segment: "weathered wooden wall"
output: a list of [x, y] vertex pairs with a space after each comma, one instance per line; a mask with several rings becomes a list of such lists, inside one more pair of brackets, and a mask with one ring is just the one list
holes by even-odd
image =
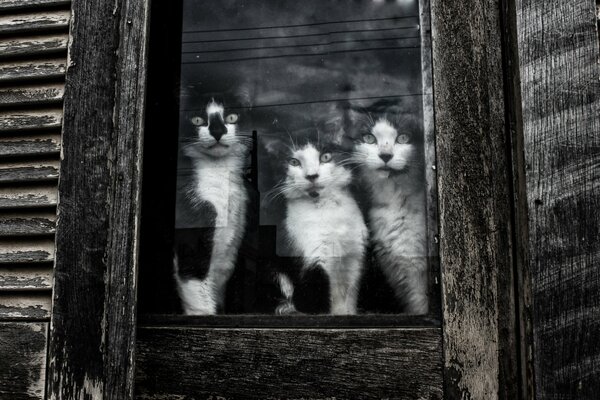
[[535, 382], [536, 399], [597, 399], [600, 392], [600, 104], [600, 81], [599, 50], [595, 0], [517, 0], [517, 13], [527, 192], [529, 215], [529, 253], [532, 281]]
[[70, 11], [69, 0], [0, 0], [0, 399], [43, 399], [44, 395], [48, 322], [50, 318], [53, 271], [60, 135]]

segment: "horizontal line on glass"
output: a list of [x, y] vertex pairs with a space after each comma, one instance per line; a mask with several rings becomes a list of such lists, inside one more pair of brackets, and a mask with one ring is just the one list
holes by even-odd
[[243, 41], [255, 40], [276, 39], [284, 39], [295, 38], [310, 37], [331, 35], [335, 34], [362, 33], [377, 32], [398, 30], [411, 29], [419, 29], [420, 25], [412, 25], [410, 26], [406, 26], [390, 28], [371, 29], [363, 30], [330, 31], [321, 33], [307, 34], [294, 35], [276, 36], [254, 37], [249, 38], [245, 37], [237, 38], [224, 39], [202, 40], [183, 40], [182, 44], [197, 43], [211, 43], [220, 42]]
[[203, 61], [183, 61], [181, 65], [196, 64], [220, 63], [227, 62], [232, 62], [245, 61], [280, 58], [299, 57], [324, 56], [332, 54], [354, 53], [358, 52], [369, 51], [394, 50], [405, 49], [410, 49], [421, 48], [418, 44], [417, 46], [397, 46], [393, 47], [371, 48], [360, 49], [342, 50], [336, 50], [318, 53], [313, 53], [291, 54], [267, 56], [227, 59]]
[[287, 28], [291, 28], [316, 26], [336, 24], [355, 23], [367, 22], [386, 21], [393, 20], [412, 19], [410, 18], [416, 19], [420, 17], [417, 15], [412, 15], [408, 16], [401, 16], [381, 18], [363, 19], [351, 20], [329, 21], [319, 22], [304, 24], [297, 24], [279, 25], [258, 27], [218, 29], [206, 30], [184, 30], [183, 34], [206, 33], [240, 31]]
[[321, 43], [317, 43], [293, 45], [269, 46], [238, 48], [233, 48], [214, 50], [205, 50], [197, 51], [199, 50], [182, 51], [182, 54], [191, 54], [198, 53], [196, 54], [210, 53], [257, 50], [291, 48], [324, 46], [347, 43], [355, 43], [377, 41], [402, 40], [413, 39], [420, 39], [420, 36], [409, 36], [407, 37], [376, 38], [370, 39], [342, 40], [336, 41], [330, 41]]
[[[250, 109], [270, 107], [289, 106], [302, 105], [322, 103], [333, 102], [351, 101], [368, 100], [387, 99], [392, 98], [411, 97], [422, 96], [422, 93], [408, 93], [406, 94], [400, 94], [384, 96], [356, 97], [358, 98], [342, 98], [319, 100], [306, 101], [302, 102], [297, 102], [274, 104], [262, 104], [254, 105], [250, 107], [228, 107], [229, 110]], [[181, 109], [180, 112], [198, 111], [202, 111], [205, 109], [202, 108], [198, 109]]]

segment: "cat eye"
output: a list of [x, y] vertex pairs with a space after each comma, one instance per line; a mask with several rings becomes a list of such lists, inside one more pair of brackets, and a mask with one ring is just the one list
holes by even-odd
[[205, 124], [204, 118], [198, 117], [197, 116], [192, 118], [191, 119], [192, 124], [196, 126], [200, 126]]
[[230, 114], [226, 116], [225, 121], [226, 123], [233, 124], [237, 122], [239, 117], [239, 115], [237, 114]]
[[292, 166], [300, 166], [300, 161], [294, 158], [292, 158], [289, 160], [289, 164]]
[[363, 141], [368, 144], [372, 144], [376, 142], [376, 139], [374, 135], [370, 134], [366, 134], [364, 135], [363, 136]]
[[401, 134], [397, 136], [396, 141], [399, 144], [405, 144], [409, 142], [409, 138], [408, 135], [404, 134]]
[[331, 153], [323, 153], [320, 157], [320, 161], [323, 163], [329, 163], [327, 162], [331, 161], [332, 157]]

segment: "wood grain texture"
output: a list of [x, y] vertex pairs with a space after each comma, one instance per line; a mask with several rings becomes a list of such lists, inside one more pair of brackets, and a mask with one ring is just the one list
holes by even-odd
[[22, 162], [0, 163], [0, 183], [21, 183], [34, 182], [57, 181], [59, 174], [59, 161], [51, 160], [45, 161], [34, 161]]
[[54, 248], [54, 241], [50, 239], [39, 239], [35, 240], [29, 239], [24, 241], [12, 240], [0, 240], [0, 264], [33, 263], [50, 262], [54, 260], [55, 249]]
[[302, 330], [274, 329], [203, 329], [167, 327], [163, 328], [140, 328], [138, 332], [136, 399], [190, 398], [209, 398], [213, 396], [229, 399], [329, 398], [344, 399], [442, 399], [441, 333], [439, 328], [403, 329], [331, 330], [308, 329]]
[[68, 39], [68, 33], [60, 34], [24, 37], [20, 36], [16, 38], [0, 39], [0, 58], [17, 57], [25, 57], [38, 56], [46, 54], [62, 53], [66, 54]]
[[49, 291], [44, 292], [4, 292], [0, 293], [0, 321], [19, 321], [17, 320], [30, 321], [34, 320], [41, 321], [49, 321], [51, 306], [51, 295]]
[[27, 9], [38, 9], [46, 7], [66, 6], [70, 4], [70, 0], [0, 0], [0, 11], [4, 12], [7, 11], [11, 11]]
[[515, 314], [512, 292], [512, 285], [510, 164], [507, 159], [500, 11], [496, 0], [451, 2], [436, 0], [432, 2], [434, 98], [438, 171], [440, 238], [440, 259], [442, 267], [442, 289], [443, 293], [445, 396], [450, 399], [514, 399], [518, 397], [514, 328]]
[[23, 400], [44, 399], [45, 392], [44, 388], [46, 356], [47, 323], [33, 323], [5, 322], [0, 324], [0, 399]]
[[535, 381], [536, 399], [597, 399], [600, 389], [600, 213], [600, 91], [599, 44], [594, 2], [590, 0], [557, 1], [519, 0], [517, 6], [518, 38], [519, 42], [526, 171], [527, 197], [529, 212], [529, 247], [532, 282]]
[[51, 265], [41, 266], [0, 266], [0, 291], [21, 291], [52, 290], [52, 269]]
[[0, 64], [0, 83], [37, 80], [60, 79], [64, 78], [66, 69], [66, 61], [64, 57], [58, 57], [60, 58], [40, 59], [24, 61], [5, 61]]
[[55, 233], [56, 213], [48, 211], [20, 211], [8, 213], [0, 213], [0, 237], [25, 236], [45, 236], [52, 235]]
[[0, 136], [0, 156], [4, 158], [30, 156], [40, 156], [59, 155], [60, 149], [60, 133], [49, 133], [47, 134], [28, 135], [8, 136]]
[[27, 209], [50, 208], [56, 206], [58, 195], [57, 187], [53, 185], [45, 185], [23, 186], [22, 185], [13, 187], [9, 186], [4, 187], [0, 185], [0, 210], [15, 209]]
[[66, 10], [51, 10], [49, 11], [32, 11], [28, 13], [16, 14], [0, 15], [0, 34], [20, 34], [33, 32], [46, 31], [67, 30], [69, 25], [70, 11]]
[[48, 110], [24, 111], [4, 111], [0, 112], [0, 132], [10, 132], [26, 130], [35, 130], [55, 128], [60, 128], [62, 121], [62, 109], [46, 109]]
[[114, 2], [73, 2], [72, 40], [68, 51], [69, 67], [66, 78], [61, 173], [59, 184], [60, 198], [56, 238], [57, 246], [52, 322], [49, 346], [48, 395], [51, 399], [77, 399], [81, 398], [126, 399], [133, 397], [138, 229], [139, 225], [141, 142], [143, 128], [147, 47], [148, 0], [118, 0]]

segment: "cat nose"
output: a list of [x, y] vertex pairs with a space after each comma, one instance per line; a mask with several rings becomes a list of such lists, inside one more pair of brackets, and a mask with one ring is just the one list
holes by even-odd
[[209, 131], [210, 135], [214, 137], [218, 142], [222, 136], [226, 133], [226, 129], [224, 125], [219, 126], [219, 125], [214, 126], [211, 124], [210, 128], [209, 126]]
[[379, 157], [385, 162], [383, 163], [387, 163], [393, 156], [392, 154], [384, 153], [380, 154], [379, 153]]
[[225, 125], [220, 117], [221, 116], [217, 117], [210, 116], [209, 119], [209, 131], [210, 135], [214, 137], [218, 142], [222, 136], [227, 133], [227, 129]]
[[312, 182], [313, 182], [320, 176], [317, 174], [313, 174], [311, 175], [306, 175], [306, 179]]

